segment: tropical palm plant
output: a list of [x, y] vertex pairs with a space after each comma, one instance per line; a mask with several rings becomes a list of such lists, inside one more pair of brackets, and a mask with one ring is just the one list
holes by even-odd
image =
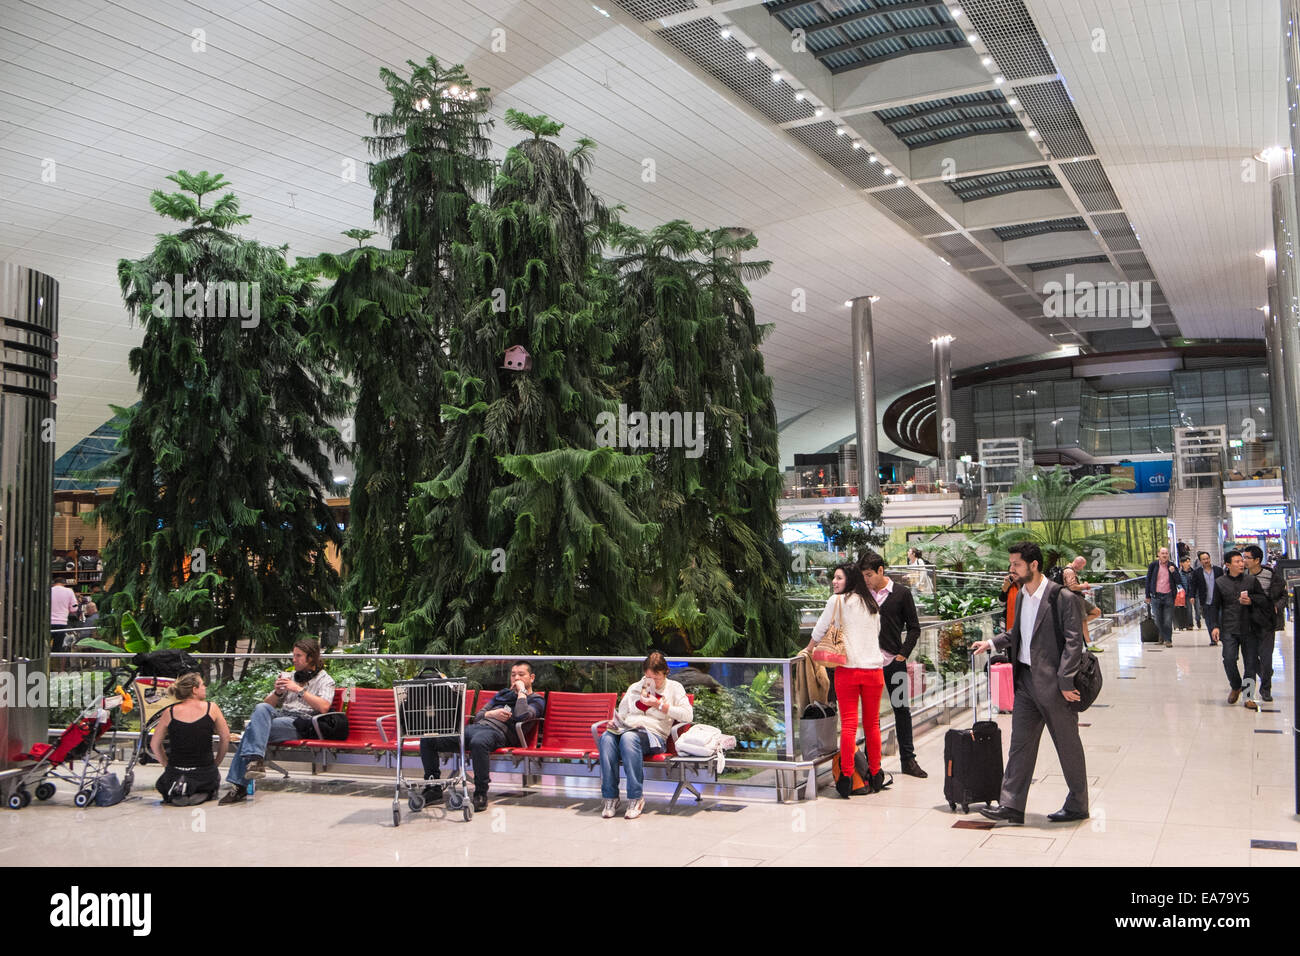
[[1097, 496], [1114, 494], [1120, 492], [1123, 479], [1108, 475], [1088, 475], [1076, 479], [1059, 465], [1049, 469], [1036, 466], [1010, 489], [1010, 494], [1022, 496], [1032, 503], [1043, 525], [1041, 533], [1036, 536], [1044, 551], [1044, 560], [1049, 567], [1079, 553], [1078, 548], [1093, 543], [1076, 540], [1071, 542], [1069, 533], [1072, 516], [1084, 502]]

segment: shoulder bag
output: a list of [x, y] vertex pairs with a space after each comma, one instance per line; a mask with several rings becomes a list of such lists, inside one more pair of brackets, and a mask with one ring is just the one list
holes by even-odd
[[833, 668], [847, 664], [847, 650], [842, 622], [843, 597], [838, 594], [833, 619], [827, 630], [814, 649], [812, 655], [814, 662], [828, 668]]

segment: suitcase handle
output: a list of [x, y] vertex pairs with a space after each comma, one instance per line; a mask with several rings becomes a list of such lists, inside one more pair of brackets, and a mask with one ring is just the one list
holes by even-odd
[[[969, 656], [973, 698], [972, 709], [973, 717], [972, 730], [978, 721], [978, 687], [975, 666], [975, 653], [972, 649]], [[986, 654], [986, 667], [988, 695], [988, 720], [993, 721], [992, 683], [991, 674], [992, 660], [994, 655], [991, 648]]]

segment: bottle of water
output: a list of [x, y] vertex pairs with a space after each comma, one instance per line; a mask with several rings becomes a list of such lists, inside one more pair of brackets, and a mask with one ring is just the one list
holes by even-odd
[[246, 786], [247, 798], [249, 802], [254, 801], [256, 781], [252, 779], [246, 780]]

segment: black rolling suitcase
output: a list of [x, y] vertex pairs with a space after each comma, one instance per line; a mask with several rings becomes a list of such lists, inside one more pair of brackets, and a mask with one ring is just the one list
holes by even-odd
[[1149, 605], [1145, 610], [1140, 626], [1141, 643], [1161, 643], [1161, 638], [1158, 626], [1151, 613]]
[[[976, 720], [970, 729], [950, 729], [945, 736], [944, 761], [944, 795], [953, 811], [960, 804], [963, 813], [969, 813], [969, 804], [982, 801], [989, 804], [999, 799], [1004, 769], [1001, 730], [993, 718], [991, 692], [989, 703], [989, 720], [978, 721], [977, 685], [972, 654], [971, 666], [973, 701]], [[988, 672], [991, 680], [991, 655], [989, 655]]]

